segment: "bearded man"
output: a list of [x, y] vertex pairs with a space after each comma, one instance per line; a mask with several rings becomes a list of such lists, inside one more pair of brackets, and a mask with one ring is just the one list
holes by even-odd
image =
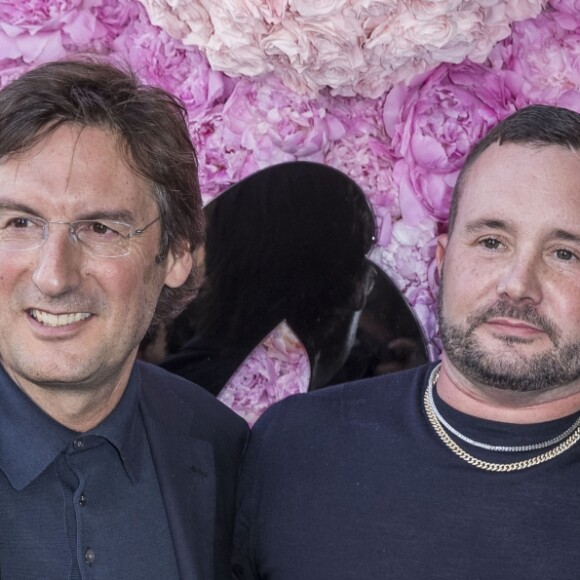
[[580, 516], [580, 190], [580, 114], [561, 108], [538, 105], [521, 109], [497, 125], [469, 154], [455, 187], [448, 231], [439, 238], [436, 258], [441, 277], [440, 322], [444, 350], [441, 361], [398, 374], [374, 378], [293, 397], [271, 408], [256, 424], [239, 491], [234, 571], [239, 579], [297, 580], [412, 579], [577, 579], [580, 557], [575, 533]]

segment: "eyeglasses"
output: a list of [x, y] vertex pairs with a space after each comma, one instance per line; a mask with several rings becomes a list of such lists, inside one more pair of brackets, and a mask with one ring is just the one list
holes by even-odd
[[108, 219], [65, 221], [49, 221], [42, 218], [23, 214], [12, 210], [0, 210], [0, 251], [20, 251], [33, 250], [41, 247], [48, 238], [50, 224], [65, 225], [69, 227], [69, 239], [74, 246], [86, 253], [96, 257], [111, 258], [127, 255], [130, 250], [131, 239], [142, 234], [151, 226], [160, 220], [160, 216], [137, 230], [127, 223]]

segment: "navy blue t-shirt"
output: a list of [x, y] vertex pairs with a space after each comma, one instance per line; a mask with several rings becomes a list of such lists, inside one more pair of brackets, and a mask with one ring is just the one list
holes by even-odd
[[138, 373], [134, 372], [118, 405], [102, 423], [87, 433], [79, 434], [61, 425], [48, 416], [21, 391], [0, 367], [0, 577], [12, 580], [50, 579], [133, 580], [178, 579], [178, 572], [166, 515], [139, 407], [140, 390]]
[[[239, 510], [235, 536], [234, 572], [237, 578], [271, 580], [521, 580], [577, 580], [580, 576], [580, 442], [558, 457], [535, 467], [511, 473], [487, 472], [472, 466], [453, 454], [436, 435], [424, 413], [422, 399], [432, 364], [418, 369], [291, 397], [270, 408], [254, 427], [239, 490]], [[441, 413], [452, 425], [471, 438], [497, 445], [521, 445], [547, 440], [565, 431], [578, 415], [539, 425], [515, 425], [476, 419], [453, 410], [437, 398]], [[463, 443], [466, 451], [486, 461], [508, 463], [539, 453], [516, 455], [484, 451]]]

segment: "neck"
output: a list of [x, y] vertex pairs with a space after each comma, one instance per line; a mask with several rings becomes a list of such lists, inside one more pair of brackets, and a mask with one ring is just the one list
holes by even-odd
[[506, 390], [475, 383], [464, 375], [443, 355], [437, 388], [437, 393], [448, 405], [463, 413], [484, 419], [517, 424], [531, 424], [555, 420], [572, 414], [580, 410], [580, 385], [576, 384], [568, 385], [544, 391], [520, 392]]

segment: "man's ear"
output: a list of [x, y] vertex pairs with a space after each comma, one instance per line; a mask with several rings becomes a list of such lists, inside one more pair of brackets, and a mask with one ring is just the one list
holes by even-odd
[[193, 258], [191, 253], [189, 250], [189, 245], [187, 244], [177, 252], [170, 250], [165, 262], [165, 285], [171, 288], [176, 288], [181, 286], [187, 279], [191, 271], [193, 263]]
[[442, 269], [445, 255], [447, 246], [449, 239], [449, 234], [440, 234], [437, 239], [436, 253], [435, 257], [438, 271], [440, 276], [441, 276]]

